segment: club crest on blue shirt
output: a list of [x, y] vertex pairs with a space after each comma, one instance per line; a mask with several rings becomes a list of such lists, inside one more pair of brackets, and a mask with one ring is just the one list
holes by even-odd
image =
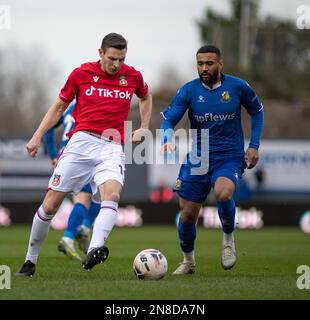
[[55, 174], [53, 178], [52, 185], [54, 186], [58, 186], [60, 183], [61, 175], [59, 175]]
[[230, 101], [230, 96], [228, 91], [224, 91], [221, 95], [221, 101], [225, 103]]
[[128, 84], [127, 79], [126, 81], [126, 76], [125, 75], [121, 75], [120, 77], [119, 84], [122, 86], [127, 86]]
[[177, 190], [179, 190], [181, 188], [182, 182], [180, 179], [177, 179], [175, 185], [174, 189]]

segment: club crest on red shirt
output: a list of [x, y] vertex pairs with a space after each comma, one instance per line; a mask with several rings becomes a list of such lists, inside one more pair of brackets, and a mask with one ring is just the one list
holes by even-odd
[[58, 186], [60, 183], [61, 175], [59, 175], [55, 174], [53, 178], [52, 185], [54, 186]]
[[119, 77], [121, 78], [120, 79], [119, 84], [122, 86], [127, 86], [128, 84], [127, 79], [126, 81], [126, 77], [127, 76], [123, 75]]

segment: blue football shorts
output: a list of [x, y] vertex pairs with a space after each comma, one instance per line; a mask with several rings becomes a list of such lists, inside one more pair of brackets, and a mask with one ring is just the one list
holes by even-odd
[[230, 179], [237, 187], [238, 179], [241, 179], [244, 169], [248, 166], [243, 158], [237, 157], [239, 158], [226, 158], [226, 159], [210, 161], [209, 166], [207, 173], [200, 175], [196, 175], [192, 173], [193, 166], [188, 163], [183, 163], [180, 169], [179, 175], [173, 190], [182, 198], [196, 203], [203, 203], [206, 199], [210, 191], [214, 186], [216, 180], [220, 177], [225, 177]]
[[81, 189], [80, 193], [81, 192], [83, 192], [92, 194], [92, 189], [90, 183], [86, 185]]

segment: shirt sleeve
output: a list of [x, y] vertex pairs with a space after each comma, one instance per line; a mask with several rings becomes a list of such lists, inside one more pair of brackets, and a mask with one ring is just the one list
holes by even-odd
[[137, 97], [142, 98], [147, 94], [149, 90], [148, 86], [144, 80], [142, 75], [138, 70], [137, 72], [136, 89], [134, 93], [135, 93]]
[[242, 105], [247, 111], [250, 115], [254, 115], [262, 110], [263, 110], [263, 106], [261, 102], [254, 91], [246, 81], [242, 81], [241, 92], [241, 103]]
[[241, 102], [247, 111], [251, 116], [251, 137], [249, 147], [252, 148], [258, 149], [260, 144], [260, 140], [262, 133], [264, 125], [264, 113], [263, 106], [261, 102], [255, 93], [253, 89], [249, 86], [247, 82], [244, 81], [242, 86], [241, 97]]
[[78, 91], [78, 68], [74, 70], [73, 70], [69, 76], [64, 86], [61, 90], [59, 94], [59, 98], [65, 102], [70, 103], [75, 97]]
[[264, 123], [264, 110], [262, 109], [261, 111], [251, 117], [251, 137], [249, 145], [250, 148], [253, 148], [258, 150], [260, 145], [260, 139], [262, 134]]
[[173, 130], [176, 125], [182, 118], [189, 106], [189, 101], [186, 88], [182, 87], [178, 92], [167, 109], [161, 112], [163, 119], [161, 125], [161, 130], [162, 142], [165, 143], [172, 140]]

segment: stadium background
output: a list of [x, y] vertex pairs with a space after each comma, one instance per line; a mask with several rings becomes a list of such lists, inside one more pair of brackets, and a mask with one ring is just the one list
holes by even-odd
[[[306, 141], [294, 140], [263, 140], [261, 148], [261, 161], [255, 170], [246, 172], [243, 178], [243, 184], [239, 186], [236, 197], [238, 205], [243, 209], [248, 209], [253, 207], [262, 212], [264, 225], [268, 226], [298, 226], [303, 213], [310, 209], [309, 201], [310, 193], [310, 187], [308, 178], [310, 174], [310, 143]], [[26, 140], [20, 139], [2, 139], [0, 143], [1, 157], [1, 177], [0, 184], [2, 205], [10, 211], [12, 224], [28, 223], [32, 221], [33, 213], [39, 205], [44, 195], [49, 177], [51, 173], [50, 162], [43, 149], [36, 159], [29, 158], [25, 151]], [[140, 210], [144, 224], [174, 224], [178, 208], [177, 198], [171, 191], [177, 175], [179, 165], [151, 164], [127, 164], [126, 183], [122, 195], [121, 207], [133, 206]], [[210, 207], [215, 205], [212, 192], [205, 205]], [[154, 149], [153, 153], [159, 154], [159, 151]]]
[[[188, 74], [195, 76], [194, 53], [200, 44], [213, 43], [222, 49], [225, 66], [224, 71], [246, 79], [256, 91], [265, 106], [265, 126], [262, 142], [260, 164], [253, 170], [245, 173], [243, 185], [238, 194], [238, 204], [243, 209], [255, 208], [262, 212], [264, 225], [289, 226], [298, 226], [300, 218], [305, 211], [310, 210], [310, 141], [310, 100], [309, 85], [310, 81], [309, 30], [307, 6], [298, 1], [294, 2], [295, 15], [279, 16], [280, 4], [274, 12], [266, 12], [266, 2], [255, 0], [225, 0], [221, 8], [215, 6], [213, 1], [193, 1], [200, 11], [187, 18], [194, 30], [197, 41], [197, 47], [191, 47], [188, 65], [180, 64], [177, 53], [180, 48], [176, 46], [162, 50], [163, 58], [162, 66], [155, 77], [153, 69], [149, 84], [152, 90], [154, 104], [151, 126], [154, 137], [161, 120], [160, 112], [167, 106], [178, 88], [189, 79]], [[6, 29], [3, 20], [1, 32], [3, 44], [0, 49], [0, 204], [10, 211], [12, 223], [30, 223], [33, 213], [41, 202], [51, 170], [44, 149], [34, 161], [25, 154], [25, 145], [54, 98], [53, 93], [58, 91], [66, 74], [58, 66], [42, 45], [19, 46], [18, 32], [14, 39], [14, 18], [21, 8], [15, 1], [8, 1], [12, 26]], [[133, 206], [140, 210], [144, 224], [173, 224], [178, 210], [177, 200], [168, 189], [172, 187], [177, 174], [178, 166], [166, 167], [148, 164], [126, 166], [126, 183], [122, 196], [121, 207]], [[135, 129], [139, 124], [139, 111], [135, 100], [129, 117]], [[250, 118], [244, 114], [243, 120], [245, 136], [249, 138]], [[133, 60], [131, 53], [140, 42], [130, 38], [129, 59]], [[182, 17], [188, 4], [181, 0], [179, 13]], [[43, 7], [32, 1], [31, 5], [42, 13]], [[211, 194], [205, 206], [215, 205]], [[185, 119], [179, 126], [188, 128], [188, 123]], [[9, 34], [16, 42], [5, 42], [5, 36], [10, 40]], [[171, 13], [174, 23], [179, 19]], [[142, 60], [142, 65], [150, 75], [145, 65], [146, 61]], [[171, 55], [167, 61], [167, 50]], [[48, 91], [44, 84], [48, 80]], [[48, 30], [48, 21], [44, 27]], [[166, 12], [164, 18], [170, 15]]]

